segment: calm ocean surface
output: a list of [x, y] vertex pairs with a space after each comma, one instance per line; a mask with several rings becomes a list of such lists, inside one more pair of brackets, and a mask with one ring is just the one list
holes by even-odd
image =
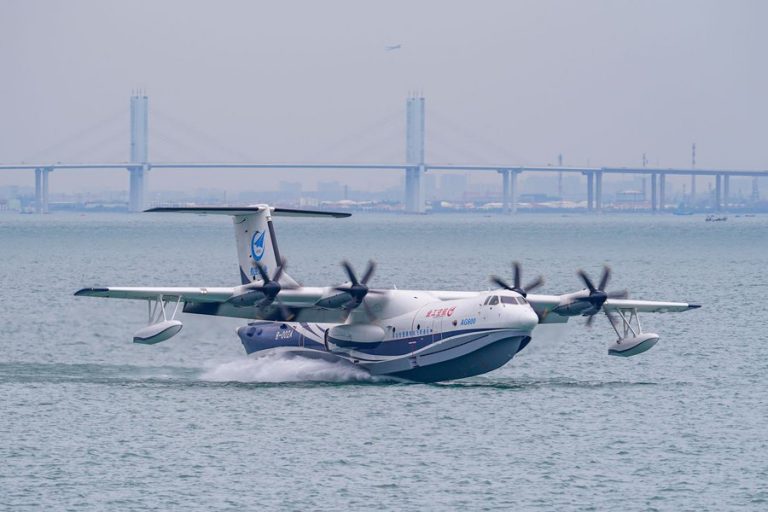
[[642, 317], [644, 329], [662, 334], [660, 343], [647, 354], [625, 360], [606, 355], [613, 332], [604, 318], [587, 330], [580, 319], [572, 320], [559, 338], [537, 339], [506, 367], [481, 377], [433, 386], [375, 382], [327, 363], [246, 359], [234, 330], [244, 321], [182, 315], [185, 327], [179, 336], [154, 347], [131, 344], [132, 333], [145, 322], [146, 306], [141, 302], [72, 297], [78, 287], [100, 285], [234, 285], [238, 278], [231, 222], [228, 218], [175, 215], [58, 214], [43, 216], [0, 215], [0, 510], [365, 510], [768, 510], [768, 341], [764, 328], [768, 287], [768, 217], [732, 217], [725, 223], [705, 223], [702, 216], [520, 215], [513, 218], [457, 215], [415, 217], [359, 214], [345, 220], [276, 218], [277, 235], [292, 276], [306, 285], [334, 284], [344, 279], [337, 262], [347, 257], [360, 270], [369, 257], [380, 263], [372, 284], [382, 287], [485, 290], [492, 272], [511, 278], [510, 260], [522, 261], [525, 281], [542, 272], [548, 281], [541, 293], [562, 293], [579, 289], [575, 271], [581, 267], [597, 278], [604, 261], [614, 268], [610, 289], [629, 289], [633, 297], [703, 303], [700, 311]]

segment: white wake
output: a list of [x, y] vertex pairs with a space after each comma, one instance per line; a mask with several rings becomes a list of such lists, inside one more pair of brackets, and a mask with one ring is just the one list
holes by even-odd
[[374, 378], [365, 370], [340, 363], [281, 354], [265, 354], [256, 358], [244, 358], [217, 364], [206, 369], [201, 376], [202, 380], [217, 382], [254, 382], [273, 383], [296, 382], [373, 382]]

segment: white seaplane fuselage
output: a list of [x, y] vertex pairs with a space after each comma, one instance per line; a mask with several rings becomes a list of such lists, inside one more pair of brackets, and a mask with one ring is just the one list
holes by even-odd
[[505, 290], [490, 292], [463, 299], [440, 301], [422, 291], [390, 290], [383, 299], [369, 299], [371, 309], [377, 317], [374, 322], [370, 322], [365, 311], [355, 310], [350, 317], [351, 322], [341, 324], [325, 323], [256, 321], [238, 329], [238, 334], [247, 353], [259, 356], [276, 349], [301, 355], [356, 365], [375, 375], [383, 375], [423, 382], [450, 380], [481, 374], [503, 366], [530, 341], [532, 331], [539, 321], [537, 314], [520, 294]]
[[134, 343], [156, 344], [179, 334], [183, 325], [175, 317], [177, 312], [248, 319], [249, 323], [237, 330], [247, 354], [257, 356], [278, 352], [327, 360], [364, 369], [373, 374], [423, 382], [451, 380], [482, 374], [503, 366], [530, 342], [536, 325], [564, 323], [571, 317], [605, 313], [618, 338], [610, 343], [608, 354], [625, 357], [634, 356], [654, 346], [660, 337], [642, 331], [637, 313], [681, 312], [700, 307], [694, 304], [626, 299], [626, 293], [610, 294], [604, 291], [610, 273], [606, 267], [597, 289], [584, 273], [580, 273], [588, 289], [560, 295], [536, 295], [528, 293], [542, 283], [519, 286], [519, 266], [515, 264], [515, 286], [495, 277], [491, 279], [501, 288], [490, 291], [426, 291], [368, 288], [375, 266], [371, 261], [359, 280], [348, 262], [342, 264], [350, 281], [335, 286], [321, 287], [301, 286], [286, 273], [286, 263], [279, 253], [272, 216], [309, 217], [348, 217], [347, 213], [309, 211], [258, 205], [246, 207], [162, 207], [149, 211], [221, 215], [232, 216], [241, 285], [224, 287], [89, 287], [75, 292], [79, 296], [143, 300], [148, 302], [148, 325], [134, 333]]

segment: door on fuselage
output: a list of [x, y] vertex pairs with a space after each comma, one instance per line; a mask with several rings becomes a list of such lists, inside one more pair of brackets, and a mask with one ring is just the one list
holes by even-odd
[[449, 309], [435, 306], [426, 306], [415, 315], [411, 327], [410, 354], [411, 365], [413, 368], [420, 366], [418, 356], [415, 352], [441, 339], [440, 334], [443, 320]]
[[444, 317], [434, 317], [431, 328], [432, 330], [432, 337], [431, 342], [434, 343], [440, 341], [442, 332], [442, 324], [444, 320]]
[[436, 307], [427, 308], [424, 319], [428, 329], [429, 342], [434, 343], [443, 339], [443, 329], [448, 329], [454, 319], [454, 314], [456, 310], [456, 306], [452, 305], [440, 305]]

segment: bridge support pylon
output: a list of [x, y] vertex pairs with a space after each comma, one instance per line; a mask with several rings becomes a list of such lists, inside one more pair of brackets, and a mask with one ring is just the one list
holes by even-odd
[[603, 201], [603, 172], [598, 170], [595, 174], [595, 198], [594, 196], [595, 210], [598, 212], [602, 212]]
[[49, 213], [49, 175], [52, 170], [51, 168], [43, 168], [42, 173], [42, 213]]
[[425, 171], [424, 165], [413, 167], [406, 168], [405, 190], [406, 200], [406, 212], [411, 213], [425, 213], [425, 201], [424, 190], [422, 182], [422, 177]]
[[423, 188], [422, 177], [426, 169], [424, 161], [425, 157], [425, 98], [412, 96], [407, 99], [406, 104], [406, 162], [410, 165], [406, 170], [405, 188], [406, 212], [411, 213], [425, 213], [425, 196]]
[[35, 212], [40, 214], [45, 213], [49, 213], [49, 175], [53, 169], [49, 167], [35, 168]]
[[717, 174], [715, 181], [715, 198], [714, 196], [715, 204], [715, 211], [722, 211], [722, 178], [723, 178], [721, 174]]
[[148, 160], [148, 96], [136, 93], [131, 97], [130, 104], [131, 123], [130, 128], [130, 162], [137, 164], [128, 168], [130, 176], [129, 199], [129, 212], [141, 212], [144, 208], [144, 197], [146, 189], [146, 180], [149, 169]]
[[502, 176], [503, 183], [502, 188], [502, 212], [505, 214], [512, 214], [517, 213], [517, 178], [521, 171], [518, 169], [499, 169], [498, 171]]
[[498, 171], [502, 176], [502, 214], [510, 214], [510, 169], [499, 169]]
[[35, 212], [39, 214], [42, 213], [42, 168], [35, 168]]
[[657, 180], [658, 182], [658, 177], [657, 173], [651, 173], [651, 209], [654, 214], [658, 211], [658, 187]]
[[141, 212], [144, 208], [144, 199], [146, 187], [145, 175], [149, 169], [148, 164], [138, 166], [129, 168], [130, 181], [129, 194], [129, 212]]

